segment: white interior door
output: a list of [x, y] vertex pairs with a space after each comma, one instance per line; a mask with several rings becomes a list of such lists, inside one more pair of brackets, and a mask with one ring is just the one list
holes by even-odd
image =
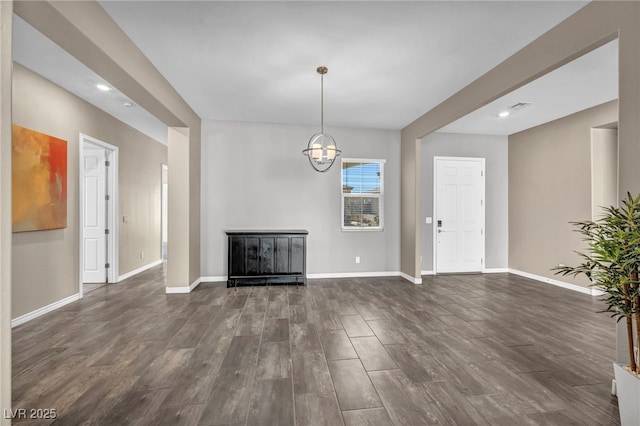
[[107, 257], [107, 240], [105, 232], [107, 228], [106, 213], [106, 154], [103, 148], [97, 149], [85, 149], [83, 161], [83, 178], [84, 200], [82, 213], [84, 221], [83, 244], [83, 283], [104, 283], [107, 279], [105, 264]]
[[435, 239], [435, 245], [434, 249], [436, 273], [473, 272], [479, 272], [483, 270], [484, 254], [484, 158], [455, 158], [435, 157], [434, 174], [435, 183], [434, 188], [435, 221], [434, 225]]

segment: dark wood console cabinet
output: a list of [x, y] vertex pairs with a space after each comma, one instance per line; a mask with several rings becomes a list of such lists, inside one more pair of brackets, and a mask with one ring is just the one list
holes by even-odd
[[305, 230], [235, 230], [226, 232], [228, 239], [228, 276], [227, 287], [234, 287], [240, 284], [257, 284], [290, 283], [306, 285], [306, 238], [309, 232]]

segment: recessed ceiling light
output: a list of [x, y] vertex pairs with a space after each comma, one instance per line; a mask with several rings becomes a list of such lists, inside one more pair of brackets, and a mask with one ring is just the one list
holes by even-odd
[[134, 104], [130, 102], [124, 102], [123, 105], [125, 107], [130, 108], [134, 106]]
[[503, 111], [498, 114], [498, 117], [503, 118], [507, 117], [511, 114], [510, 113], [509, 111]]
[[108, 86], [104, 84], [101, 83], [96, 85], [97, 88], [102, 91], [108, 91], [112, 89]]

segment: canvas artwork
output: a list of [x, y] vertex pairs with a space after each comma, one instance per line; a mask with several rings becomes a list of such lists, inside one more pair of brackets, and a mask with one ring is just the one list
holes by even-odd
[[65, 228], [67, 224], [67, 141], [29, 129], [13, 125], [12, 130], [12, 226], [13, 232], [19, 232]]

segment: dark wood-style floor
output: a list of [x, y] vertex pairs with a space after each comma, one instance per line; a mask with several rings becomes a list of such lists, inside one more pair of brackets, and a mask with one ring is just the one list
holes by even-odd
[[[398, 278], [311, 280], [307, 287], [281, 286], [226, 289], [223, 284], [202, 284], [189, 295], [165, 295], [162, 269], [158, 267], [121, 283], [96, 289], [79, 301], [16, 328], [13, 335], [13, 408], [56, 408], [56, 424], [151, 425], [469, 425], [619, 425], [616, 399], [610, 395], [615, 341], [613, 321], [606, 315], [595, 313], [603, 306], [588, 296], [507, 274], [426, 277], [420, 287]], [[51, 420], [23, 424], [50, 424]]]

